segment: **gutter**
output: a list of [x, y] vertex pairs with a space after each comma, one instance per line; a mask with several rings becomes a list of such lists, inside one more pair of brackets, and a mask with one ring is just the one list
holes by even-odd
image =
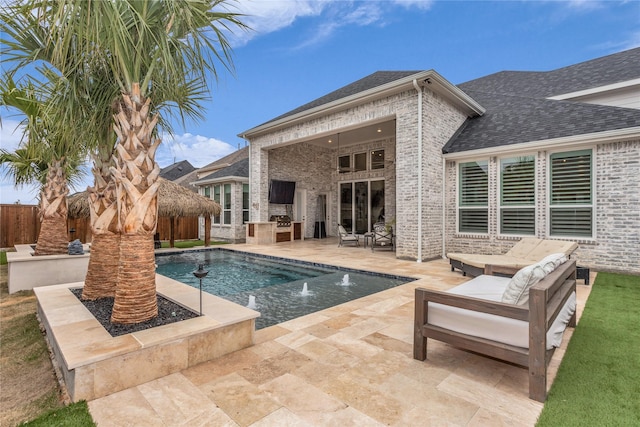
[[441, 188], [442, 197], [442, 249], [441, 247], [442, 253], [442, 258], [445, 259], [446, 257], [446, 196], [445, 198], [446, 190], [446, 159], [442, 157], [442, 190]]
[[559, 149], [574, 148], [602, 143], [614, 142], [622, 140], [629, 140], [640, 139], [640, 126], [626, 128], [587, 134], [581, 134], [535, 141], [532, 141], [503, 146], [498, 146], [475, 150], [465, 151], [443, 154], [443, 157], [447, 160], [458, 160], [483, 156], [494, 155], [498, 152], [502, 155], [518, 153], [529, 151], [553, 148], [554, 150]]
[[422, 198], [422, 157], [423, 122], [423, 94], [422, 87], [418, 85], [417, 81], [415, 78], [412, 83], [418, 94], [418, 169], [418, 184], [417, 188], [418, 194], [418, 225], [417, 223], [418, 229], [417, 231], [418, 235], [418, 243], [417, 262], [422, 263], [422, 217], [423, 213]]

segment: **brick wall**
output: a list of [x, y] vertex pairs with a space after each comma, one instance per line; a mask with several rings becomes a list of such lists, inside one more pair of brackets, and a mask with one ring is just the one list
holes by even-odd
[[[640, 177], [640, 140], [601, 144], [593, 148], [595, 184], [595, 238], [577, 240], [579, 247], [573, 254], [580, 265], [599, 271], [610, 271], [635, 274], [640, 274]], [[447, 184], [446, 211], [447, 218], [446, 229], [446, 252], [454, 252], [500, 254], [505, 252], [521, 238], [514, 236], [499, 236], [497, 228], [498, 214], [497, 158], [491, 156], [489, 164], [489, 232], [487, 236], [456, 234], [456, 206], [457, 188], [456, 173], [457, 163], [449, 160], [446, 165]], [[547, 238], [548, 182], [547, 151], [537, 151], [536, 156], [536, 222], [537, 238]], [[565, 151], [571, 151], [575, 148], [569, 148]]]

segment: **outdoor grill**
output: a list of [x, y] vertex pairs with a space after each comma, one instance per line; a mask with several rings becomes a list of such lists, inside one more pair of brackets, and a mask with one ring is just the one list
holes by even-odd
[[270, 221], [272, 222], [276, 222], [277, 223], [277, 227], [287, 227], [291, 226], [291, 220], [289, 216], [285, 215], [274, 215], [270, 217]]

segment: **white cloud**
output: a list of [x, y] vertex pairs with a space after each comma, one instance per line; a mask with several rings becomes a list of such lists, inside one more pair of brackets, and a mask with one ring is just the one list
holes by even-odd
[[199, 135], [195, 135], [188, 133], [180, 135], [171, 135], [167, 134], [163, 135], [163, 141], [156, 154], [156, 161], [162, 168], [172, 164], [177, 161], [188, 160], [194, 167], [202, 167], [231, 153], [237, 149], [232, 145], [220, 140]]
[[393, 0], [393, 2], [404, 7], [409, 8], [413, 7], [424, 10], [427, 10], [431, 8], [434, 2], [433, 0]]
[[18, 146], [22, 138], [24, 132], [24, 128], [19, 121], [5, 118], [6, 117], [2, 117], [0, 129], [0, 147], [5, 150], [10, 151], [14, 151]]
[[308, 40], [300, 42], [296, 48], [307, 47], [327, 39], [338, 29], [347, 25], [365, 26], [370, 25], [384, 25], [384, 18], [388, 13], [390, 8], [401, 6], [408, 9], [413, 8], [424, 10], [431, 8], [433, 0], [358, 1], [344, 0], [245, 0], [230, 4], [229, 11], [236, 12], [246, 16], [239, 17], [241, 21], [252, 29], [246, 32], [236, 31], [229, 38], [233, 47], [243, 46], [255, 37], [278, 31], [291, 25], [297, 20], [310, 17], [321, 17], [321, 21], [315, 25]]

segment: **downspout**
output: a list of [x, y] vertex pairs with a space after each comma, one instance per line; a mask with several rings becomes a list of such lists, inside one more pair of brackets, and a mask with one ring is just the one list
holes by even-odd
[[415, 78], [412, 83], [418, 94], [418, 169], [417, 173], [418, 177], [418, 183], [417, 187], [418, 195], [418, 218], [417, 229], [418, 237], [417, 260], [418, 264], [422, 262], [422, 216], [423, 212], [422, 199], [422, 147], [423, 129], [422, 131], [423, 123], [423, 94], [422, 89], [418, 84]]
[[446, 187], [445, 182], [446, 184], [446, 160], [443, 156], [442, 163], [442, 222], [442, 258], [445, 259], [446, 257], [446, 221], [445, 217], [446, 213], [446, 208], [445, 204], [446, 200], [445, 193]]

